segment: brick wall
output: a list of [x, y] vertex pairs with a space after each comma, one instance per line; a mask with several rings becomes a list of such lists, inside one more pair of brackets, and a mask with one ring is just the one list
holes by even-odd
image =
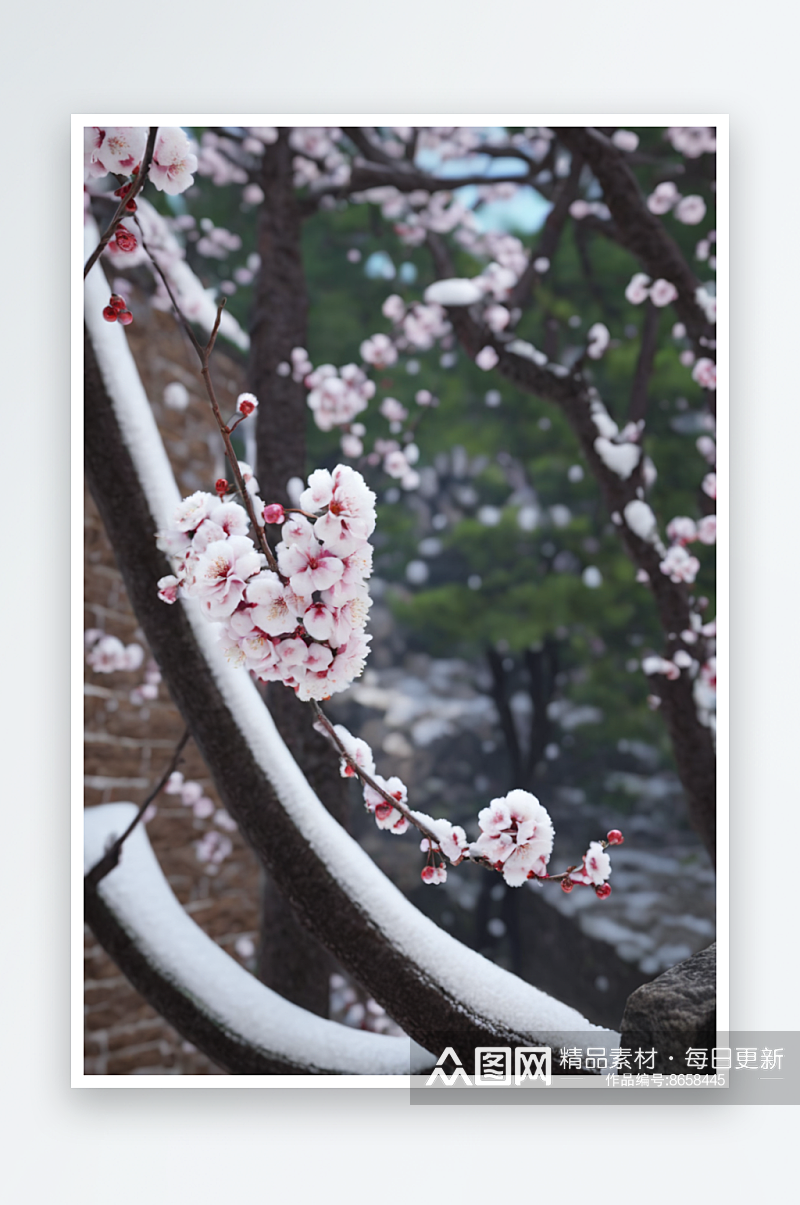
[[[164, 769], [184, 728], [162, 682], [157, 700], [136, 707], [130, 701], [131, 690], [143, 681], [143, 672], [98, 674], [87, 667], [85, 687], [85, 806], [120, 800], [141, 803]], [[223, 471], [219, 438], [197, 374], [193, 352], [172, 317], [136, 303], [131, 299], [135, 321], [126, 331], [183, 494], [209, 487]], [[87, 1074], [223, 1074], [219, 1069], [187, 1043], [131, 987], [87, 930], [85, 941], [85, 1069]], [[237, 832], [231, 835], [235, 850], [214, 875], [196, 859], [194, 844], [214, 822], [199, 820], [173, 796], [161, 795], [147, 833], [165, 874], [178, 899], [204, 931], [239, 960], [234, 943], [244, 935], [256, 941], [259, 865]], [[85, 512], [85, 628], [101, 628], [127, 644], [135, 640], [147, 649], [96, 510], [87, 492]], [[245, 386], [241, 368], [225, 353], [223, 343], [214, 357], [214, 377], [221, 403], [229, 404]], [[186, 777], [200, 781], [209, 797], [218, 801], [197, 750], [190, 741], [182, 768]], [[165, 385], [172, 381], [181, 381], [192, 394], [188, 410], [171, 412], [161, 402]]]

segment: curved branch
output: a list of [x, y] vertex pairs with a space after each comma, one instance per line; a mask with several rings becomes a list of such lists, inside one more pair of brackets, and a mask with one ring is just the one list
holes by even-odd
[[[231, 1074], [408, 1074], [433, 1065], [436, 1059], [404, 1038], [369, 1033], [322, 1019], [273, 992], [223, 951], [186, 913], [168, 885], [142, 827], [137, 829], [127, 842], [118, 866], [98, 885], [85, 880], [85, 917], [97, 938], [133, 985], [164, 1018], [216, 1063]], [[84, 815], [84, 856], [87, 867], [101, 859], [104, 847], [137, 815], [134, 804], [116, 803], [89, 808]]]
[[[156, 528], [167, 526], [180, 497], [122, 329], [104, 322], [92, 291], [93, 273], [87, 281], [86, 398], [86, 467], [90, 485], [118, 559], [133, 607], [160, 668], [214, 779], [223, 802], [304, 923], [415, 1040], [433, 1051], [452, 1045], [469, 1053], [477, 1044], [528, 1044], [542, 1033], [595, 1029], [581, 1015], [466, 949], [416, 910], [324, 809], [286, 749], [249, 676], [228, 666], [212, 631], [195, 605], [166, 606], [158, 600], [154, 585], [167, 566], [152, 537]], [[96, 289], [106, 284], [98, 272]]]
[[[679, 248], [656, 215], [649, 211], [641, 194], [638, 183], [626, 160], [626, 155], [598, 130], [590, 127], [557, 127], [554, 131], [559, 139], [572, 153], [582, 155], [603, 189], [603, 194], [615, 224], [619, 242], [634, 254], [651, 277], [666, 279], [676, 286], [679, 295], [672, 305], [696, 344], [702, 338], [714, 338], [714, 332], [695, 296], [699, 283]], [[708, 348], [704, 346], [703, 355], [709, 355]]]

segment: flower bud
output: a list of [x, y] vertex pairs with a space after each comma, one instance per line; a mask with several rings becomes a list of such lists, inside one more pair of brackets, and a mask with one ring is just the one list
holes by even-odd
[[229, 484], [225, 478], [220, 478], [215, 483], [215, 491], [220, 498], [224, 497], [229, 488]]
[[611, 893], [611, 886], [607, 883], [605, 883], [595, 888], [595, 893], [599, 899], [606, 899]]
[[265, 506], [263, 512], [263, 516], [266, 523], [271, 524], [282, 524], [285, 519], [285, 512], [282, 505], [276, 503]]
[[610, 845], [619, 845], [624, 842], [624, 838], [620, 830], [615, 829], [609, 831], [607, 834], [607, 840]]
[[568, 878], [566, 878], [561, 881], [561, 889], [566, 893], [570, 893], [574, 888], [574, 883]]

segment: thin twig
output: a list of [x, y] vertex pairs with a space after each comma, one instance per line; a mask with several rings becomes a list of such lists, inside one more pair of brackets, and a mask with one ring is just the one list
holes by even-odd
[[84, 267], [84, 280], [115, 233], [119, 225], [126, 215], [128, 203], [133, 200], [144, 184], [152, 160], [157, 133], [159, 127], [150, 127], [148, 139], [138, 175], [134, 179], [129, 191], [122, 197], [115, 213], [96, 247], [89, 257]]
[[190, 737], [190, 731], [186, 729], [176, 747], [169, 764], [158, 783], [141, 805], [136, 815], [127, 828], [109, 847], [103, 856], [85, 876], [85, 885], [95, 889], [100, 881], [105, 877], [118, 865], [123, 845], [129, 836], [141, 821], [147, 809], [162, 790], [180, 762], [183, 750]]
[[251, 496], [247, 490], [230, 437], [231, 431], [222, 417], [210, 374], [210, 357], [215, 344], [226, 302], [224, 297], [218, 304], [215, 321], [208, 343], [204, 345], [200, 343], [180, 307], [167, 278], [147, 243], [140, 222], [136, 219], [137, 226], [142, 234], [142, 245], [164, 284], [176, 315], [187, 334], [200, 360], [202, 376], [208, 397], [224, 443], [227, 457], [236, 484], [261, 549], [271, 570], [279, 572], [277, 563], [267, 540], [264, 527], [260, 524], [254, 510]]

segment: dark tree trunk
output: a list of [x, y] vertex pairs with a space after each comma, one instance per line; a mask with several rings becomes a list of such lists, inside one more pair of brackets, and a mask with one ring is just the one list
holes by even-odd
[[[277, 372], [278, 364], [290, 363], [292, 348], [306, 346], [308, 303], [301, 245], [302, 224], [293, 184], [292, 151], [288, 141], [290, 130], [282, 127], [277, 142], [265, 148], [260, 181], [264, 196], [258, 219], [257, 246], [261, 262], [255, 284], [248, 374], [251, 387], [260, 402], [256, 431], [257, 447], [256, 470], [263, 500], [288, 504], [286, 485], [291, 477], [306, 477], [306, 426], [307, 406], [305, 386]], [[259, 979], [288, 999], [318, 1015], [328, 1016], [329, 978], [337, 963], [298, 920], [270, 876], [265, 875], [262, 891], [262, 925], [258, 966]], [[267, 705], [283, 738], [305, 770], [310, 784], [340, 822], [345, 819], [346, 798], [335, 757], [322, 737], [312, 730], [308, 711], [282, 685], [266, 691]]]

